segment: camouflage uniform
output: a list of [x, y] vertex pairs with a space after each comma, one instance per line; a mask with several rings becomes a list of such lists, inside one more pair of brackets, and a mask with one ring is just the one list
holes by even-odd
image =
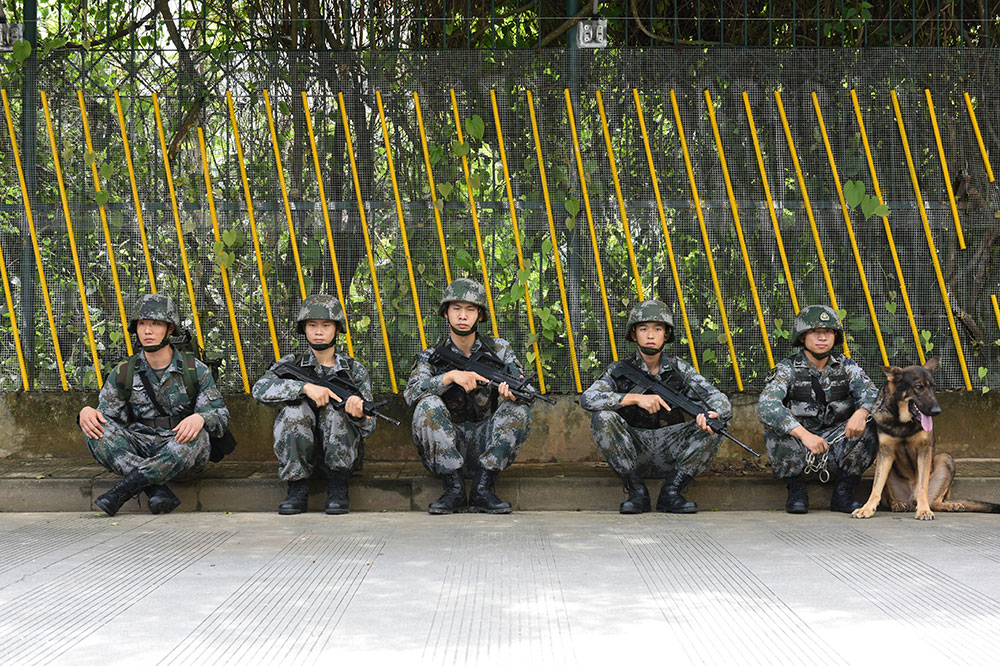
[[[333, 400], [318, 409], [304, 398], [305, 381], [277, 377], [274, 368], [281, 363], [290, 363], [313, 370], [321, 377], [339, 376], [356, 385], [366, 401], [372, 401], [373, 397], [369, 375], [363, 365], [353, 358], [335, 352], [332, 366], [321, 366], [312, 351], [284, 356], [254, 384], [252, 396], [263, 404], [281, 405], [274, 423], [274, 450], [279, 462], [279, 475], [282, 480], [292, 482], [310, 478], [320, 455], [316, 448], [316, 440], [321, 440], [322, 458], [329, 472], [348, 474], [360, 464], [364, 449], [364, 439], [373, 433], [376, 418], [368, 416], [358, 419], [348, 415], [343, 408], [337, 409]], [[303, 301], [296, 319], [296, 332], [305, 335], [306, 322], [310, 319], [332, 321], [338, 326], [338, 333], [346, 330], [346, 318], [339, 301], [330, 294], [313, 294]], [[334, 346], [331, 342], [318, 348], [324, 349]]]
[[[196, 403], [192, 406], [184, 382], [184, 354], [175, 350], [171, 361], [159, 379], [146, 361], [144, 352], [139, 353], [132, 380], [131, 392], [127, 404], [120, 394], [118, 384], [119, 373], [124, 371], [124, 363], [116, 367], [107, 378], [99, 397], [98, 410], [108, 419], [101, 437], [94, 439], [85, 436], [86, 443], [97, 462], [110, 471], [126, 477], [132, 471], [140, 471], [150, 485], [162, 484], [180, 475], [192, 475], [201, 471], [208, 463], [210, 451], [210, 436], [221, 437], [229, 423], [229, 412], [207, 366], [195, 359], [195, 367], [198, 389]], [[194, 412], [204, 417], [205, 425], [193, 441], [178, 444], [171, 428], [161, 426], [164, 421], [147, 394], [140, 377], [144, 373], [153, 389], [157, 401], [175, 421]], [[140, 303], [128, 329], [133, 333], [138, 319], [151, 319], [168, 322], [179, 328], [179, 319], [176, 308], [170, 299], [164, 296], [146, 295]]]
[[[528, 405], [499, 399], [496, 388], [480, 387], [467, 394], [458, 384], [443, 385], [443, 376], [451, 366], [436, 367], [430, 362], [434, 348], [421, 351], [414, 364], [404, 394], [407, 404], [415, 407], [411, 431], [425, 467], [437, 476], [464, 469], [467, 473], [480, 469], [499, 472], [507, 468], [515, 459], [522, 443], [530, 435], [531, 413]], [[518, 372], [523, 372], [510, 343], [503, 339], [478, 336], [471, 349], [474, 354], [486, 345], [506, 364], [516, 367]], [[461, 353], [447, 335], [439, 344], [448, 345], [457, 353]]]
[[[580, 403], [583, 408], [592, 412], [591, 429], [595, 442], [613, 470], [621, 477], [635, 471], [644, 477], [663, 478], [676, 471], [695, 477], [709, 467], [720, 446], [721, 436], [700, 430], [694, 420], [685, 421], [679, 410], [667, 411], [662, 409], [652, 415], [636, 405], [624, 407], [620, 403], [633, 388], [625, 378], [615, 380], [610, 374], [623, 360], [612, 364], [581, 396]], [[707, 410], [717, 412], [723, 421], [731, 418], [731, 405], [727, 397], [713, 386], [688, 363], [678, 358], [661, 353], [658, 380], [666, 383], [707, 406]], [[637, 352], [631, 363], [649, 374], [641, 353]]]
[[[795, 355], [780, 361], [770, 373], [758, 403], [758, 418], [764, 426], [764, 437], [775, 478], [796, 477], [804, 472], [808, 450], [797, 438], [788, 433], [800, 425], [829, 442], [827, 468], [831, 475], [858, 476], [871, 464], [877, 452], [877, 438], [873, 423], [869, 423], [863, 434], [855, 439], [837, 438], [843, 435], [847, 421], [858, 408], [872, 411], [878, 392], [872, 381], [856, 362], [839, 354], [831, 353], [822, 371], [817, 369], [802, 350]], [[802, 346], [804, 333], [816, 328], [832, 328], [837, 334], [834, 348], [840, 344], [843, 335], [836, 313], [826, 306], [807, 306], [796, 317], [794, 346]]]
[[[349, 471], [355, 468], [363, 453], [363, 440], [371, 435], [375, 427], [375, 418], [367, 416], [359, 420], [347, 414], [343, 408], [335, 409], [333, 400], [324, 407], [314, 408], [303, 396], [302, 390], [306, 382], [278, 377], [273, 371], [275, 364], [254, 385], [251, 395], [261, 403], [280, 406], [274, 422], [274, 450], [279, 462], [279, 477], [285, 481], [309, 479], [319, 456], [316, 447], [317, 440], [321, 440], [322, 460], [331, 471]], [[290, 362], [313, 370], [322, 377], [337, 375], [355, 384], [368, 402], [373, 400], [370, 378], [364, 366], [354, 358], [336, 353], [333, 366], [320, 366], [312, 351], [286, 355], [278, 363]]]

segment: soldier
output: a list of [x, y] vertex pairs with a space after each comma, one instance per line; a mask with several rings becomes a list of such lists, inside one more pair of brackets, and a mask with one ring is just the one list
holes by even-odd
[[[496, 387], [484, 386], [485, 378], [474, 372], [467, 372], [432, 363], [433, 348], [422, 351], [415, 360], [404, 395], [407, 404], [415, 407], [411, 431], [425, 467], [443, 481], [444, 494], [427, 508], [430, 514], [447, 514], [468, 509], [482, 513], [503, 514], [512, 512], [511, 504], [500, 500], [493, 492], [497, 475], [514, 461], [521, 445], [530, 432], [531, 414], [528, 405], [517, 402], [506, 382]], [[519, 374], [523, 371], [509, 342], [477, 333], [477, 323], [485, 320], [487, 307], [485, 287], [471, 279], [461, 278], [448, 285], [440, 302], [439, 315], [446, 319], [449, 332], [438, 341], [466, 357], [484, 348]], [[472, 490], [467, 501], [462, 468], [473, 477]]]
[[779, 362], [769, 374], [758, 403], [758, 417], [764, 426], [764, 437], [775, 478], [784, 479], [788, 490], [787, 513], [803, 514], [808, 512], [808, 497], [804, 477], [808, 456], [827, 456], [827, 472], [838, 477], [833, 491], [830, 510], [849, 513], [862, 505], [852, 496], [862, 473], [872, 462], [877, 452], [877, 437], [869, 416], [878, 393], [872, 381], [857, 363], [833, 351], [843, 342], [843, 330], [836, 312], [828, 306], [810, 305], [800, 311], [794, 322], [794, 345], [804, 348], [794, 355]]
[[173, 300], [163, 295], [146, 294], [140, 301], [129, 323], [128, 331], [136, 336], [142, 351], [116, 367], [108, 377], [100, 394], [98, 408], [84, 407], [77, 418], [88, 447], [99, 464], [125, 478], [94, 502], [107, 516], [114, 516], [125, 502], [144, 491], [148, 498], [149, 509], [153, 514], [170, 513], [181, 501], [163, 484], [181, 475], [197, 474], [207, 465], [210, 453], [210, 436], [221, 437], [228, 427], [229, 413], [206, 365], [170, 346], [170, 336], [181, 327], [178, 312]]
[[[729, 399], [682, 359], [662, 353], [664, 346], [674, 340], [672, 316], [663, 302], [647, 299], [630, 312], [626, 326], [626, 338], [637, 343], [639, 349], [632, 360], [615, 362], [580, 396], [581, 407], [592, 412], [591, 429], [595, 442], [612, 468], [623, 481], [628, 497], [619, 507], [622, 514], [638, 514], [651, 509], [650, 495], [643, 479], [647, 476], [664, 477], [656, 506], [657, 511], [675, 513], [695, 513], [698, 506], [681, 495], [693, 478], [707, 468], [718, 451], [721, 439], [706, 423], [706, 417], [728, 420], [732, 414]], [[679, 410], [673, 410], [660, 396], [632, 392], [635, 387], [627, 378], [613, 378], [612, 373], [620, 363], [629, 363], [656, 379], [706, 406], [706, 411], [687, 423]]]
[[306, 337], [310, 350], [284, 356], [254, 384], [252, 395], [263, 404], [281, 405], [274, 423], [274, 450], [279, 462], [279, 477], [288, 483], [287, 496], [277, 509], [280, 515], [298, 514], [307, 511], [309, 479], [320, 457], [328, 470], [327, 502], [325, 509], [326, 514], [345, 514], [349, 511], [348, 478], [363, 456], [364, 438], [369, 437], [375, 428], [375, 419], [363, 413], [363, 399], [355, 395], [346, 399], [341, 410], [333, 406], [343, 400], [328, 388], [294, 379], [279, 378], [274, 371], [280, 363], [290, 363], [315, 371], [320, 377], [338, 375], [357, 386], [366, 400], [371, 401], [373, 397], [368, 372], [361, 363], [349, 356], [338, 353], [334, 347], [337, 335], [346, 330], [346, 319], [340, 303], [335, 297], [316, 293], [303, 300], [296, 321], [296, 332]]

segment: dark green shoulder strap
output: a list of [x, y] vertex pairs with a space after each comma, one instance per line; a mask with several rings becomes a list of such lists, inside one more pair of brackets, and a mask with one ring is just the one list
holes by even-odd
[[194, 356], [182, 353], [184, 358], [183, 367], [183, 378], [186, 391], [194, 409], [199, 392], [199, 388], [195, 360]]
[[136, 354], [119, 363], [117, 367], [116, 387], [120, 398], [127, 404], [130, 400], [132, 389], [132, 382], [136, 365], [140, 355]]

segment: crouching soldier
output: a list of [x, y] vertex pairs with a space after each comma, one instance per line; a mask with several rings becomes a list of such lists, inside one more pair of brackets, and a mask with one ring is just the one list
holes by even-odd
[[229, 414], [209, 369], [200, 361], [172, 347], [169, 336], [180, 328], [179, 311], [168, 296], [147, 294], [140, 301], [129, 323], [128, 331], [135, 336], [142, 351], [116, 366], [107, 379], [100, 394], [98, 408], [84, 407], [77, 418], [87, 445], [97, 462], [110, 471], [125, 477], [94, 502], [107, 516], [114, 516], [125, 502], [143, 491], [148, 497], [148, 508], [154, 514], [169, 513], [181, 503], [165, 484], [176, 477], [193, 475], [203, 470], [210, 457], [210, 436], [221, 437], [228, 427]]
[[808, 498], [805, 482], [807, 463], [811, 471], [822, 471], [824, 456], [826, 472], [837, 477], [830, 505], [830, 510], [849, 513], [862, 505], [852, 496], [862, 473], [873, 461], [878, 449], [875, 427], [868, 418], [877, 396], [877, 389], [862, 368], [853, 361], [833, 351], [843, 342], [843, 330], [836, 312], [828, 306], [810, 305], [801, 310], [794, 321], [793, 346], [803, 347], [796, 354], [779, 362], [770, 373], [759, 400], [758, 417], [764, 426], [764, 437], [774, 476], [785, 481], [788, 492], [786, 512], [796, 514], [808, 513]]
[[[486, 379], [477, 373], [454, 369], [448, 363], [436, 360], [435, 351], [444, 345], [466, 357], [483, 350], [520, 376], [522, 369], [509, 342], [477, 333], [477, 324], [485, 320], [487, 307], [485, 287], [471, 279], [461, 278], [448, 285], [440, 303], [439, 314], [447, 320], [448, 330], [436, 347], [422, 351], [414, 363], [404, 395], [408, 405], [414, 406], [412, 433], [424, 466], [443, 481], [445, 493], [427, 509], [432, 514], [446, 514], [467, 510], [496, 514], [510, 513], [513, 507], [493, 494], [497, 475], [514, 461], [521, 445], [530, 432], [531, 414], [528, 406], [517, 401], [506, 382], [493, 386], [486, 385]], [[466, 498], [463, 470], [474, 478], [470, 495]]]
[[[674, 339], [672, 316], [663, 302], [648, 299], [630, 311], [626, 326], [626, 338], [637, 343], [638, 351], [632, 359], [614, 363], [582, 395], [580, 401], [583, 408], [592, 412], [591, 429], [595, 442], [611, 467], [623, 480], [628, 497], [619, 507], [622, 514], [635, 514], [649, 511], [652, 503], [643, 477], [664, 477], [664, 481], [656, 505], [657, 511], [675, 513], [696, 513], [697, 506], [682, 495], [691, 480], [707, 468], [717, 453], [721, 438], [706, 424], [706, 417], [729, 420], [732, 408], [727, 397], [712, 385], [689, 364], [679, 358], [663, 353], [663, 347]], [[706, 411], [687, 423], [680, 410], [671, 408], [661, 397], [635, 390], [636, 386], [626, 377], [615, 377], [615, 368], [626, 362], [656, 380], [705, 405]]]
[[298, 514], [307, 511], [309, 480], [320, 458], [325, 465], [329, 476], [325, 512], [329, 514], [345, 514], [349, 511], [348, 478], [363, 456], [364, 438], [371, 435], [375, 427], [375, 418], [364, 415], [362, 398], [354, 395], [344, 400], [329, 388], [297, 379], [281, 378], [276, 370], [283, 364], [291, 364], [313, 371], [321, 378], [336, 375], [357, 387], [367, 401], [373, 400], [369, 374], [361, 363], [351, 357], [337, 353], [334, 347], [338, 333], [346, 331], [346, 318], [338, 300], [330, 295], [314, 294], [304, 300], [297, 315], [296, 331], [306, 337], [310, 350], [284, 356], [255, 383], [251, 395], [261, 403], [280, 406], [274, 422], [274, 450], [279, 462], [279, 477], [288, 483], [287, 496], [279, 506], [278, 513], [284, 515]]

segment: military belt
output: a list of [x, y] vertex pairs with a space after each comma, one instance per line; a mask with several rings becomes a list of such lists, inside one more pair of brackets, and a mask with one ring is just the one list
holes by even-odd
[[153, 418], [137, 418], [136, 421], [148, 427], [166, 429], [170, 430], [177, 426], [186, 416], [180, 415], [176, 416], [160, 416]]

